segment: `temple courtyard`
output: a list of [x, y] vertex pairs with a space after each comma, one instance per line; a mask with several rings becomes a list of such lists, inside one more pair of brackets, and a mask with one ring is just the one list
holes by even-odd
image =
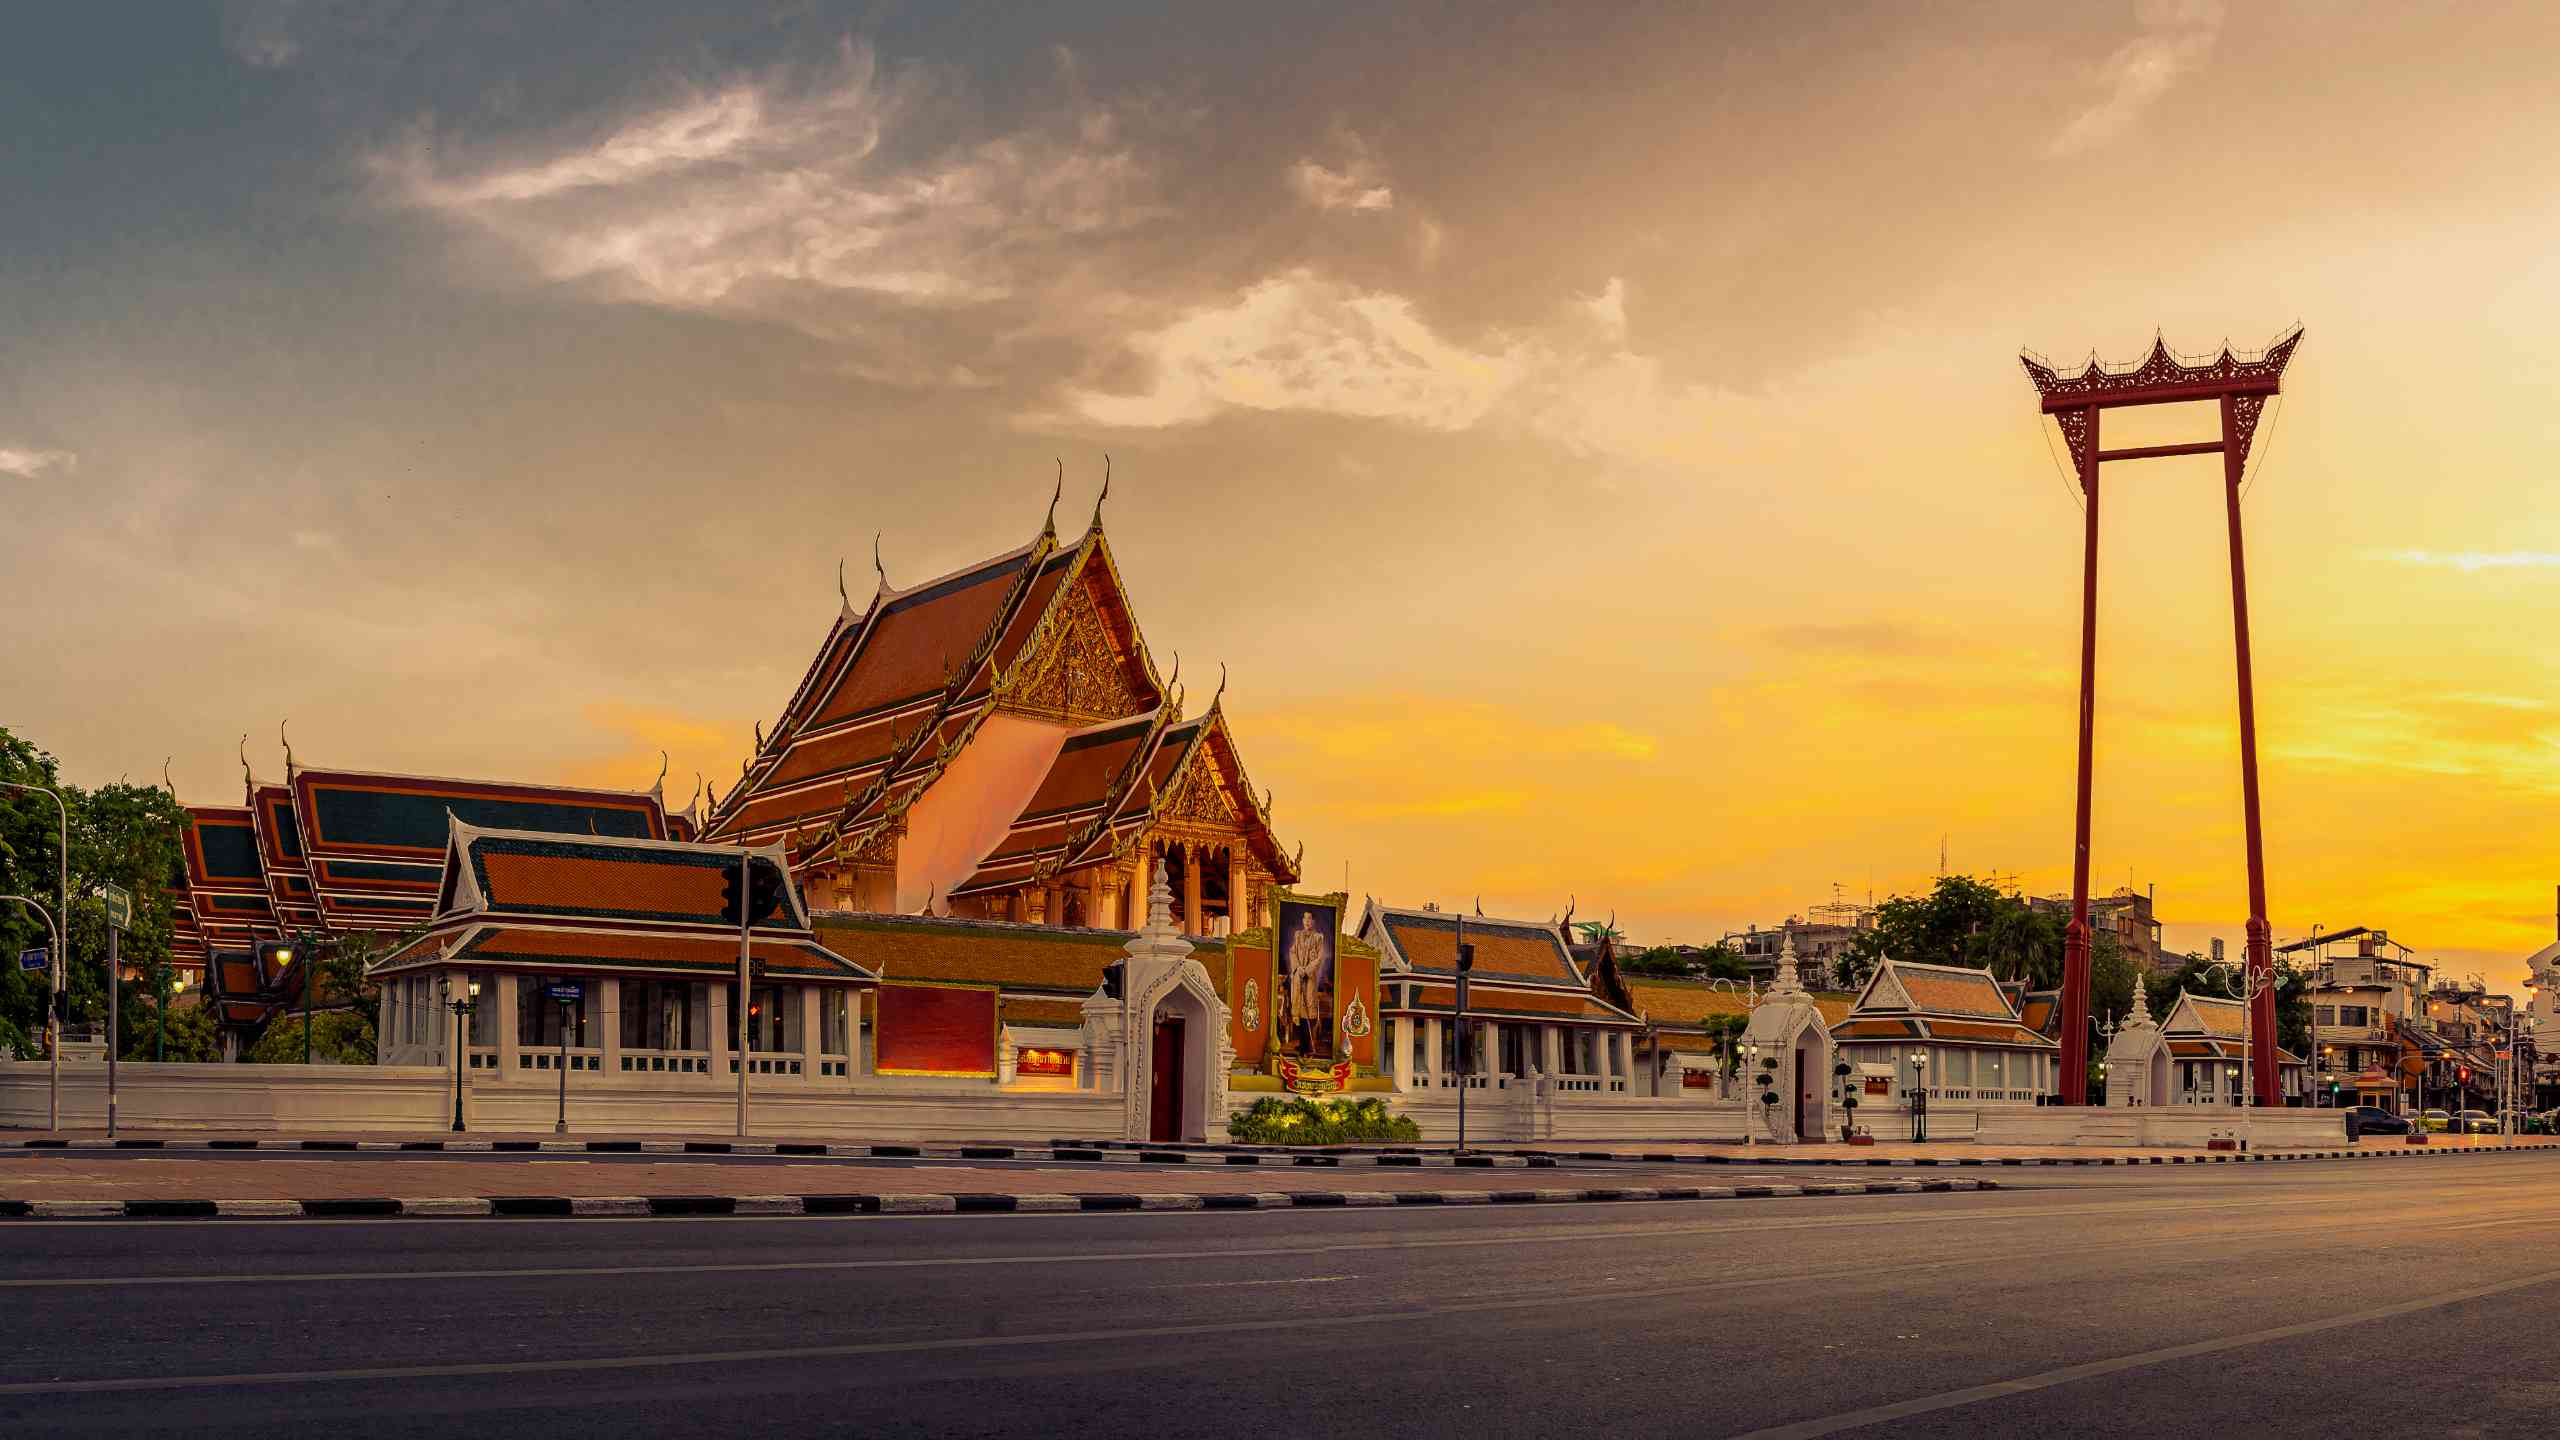
[[[1965, 1435], [2022, 1429], [2117, 1434], [2528, 1433], [2553, 1405], [2535, 1291], [2560, 1277], [2535, 1239], [2546, 1224], [2550, 1154], [2489, 1152], [2424, 1160], [2000, 1168], [1998, 1190], [1601, 1205], [1448, 1206], [1231, 1212], [649, 1219], [7, 1221], [22, 1258], [5, 1282], [13, 1342], [0, 1364], [0, 1420], [17, 1433], [144, 1429], [247, 1435], [359, 1428], [372, 1437], [443, 1434], [1295, 1434], [1357, 1427], [1383, 1434]], [[274, 1177], [308, 1169], [379, 1189], [405, 1173], [504, 1170], [510, 1184], [584, 1192], [583, 1176], [750, 1171], [761, 1185], [789, 1164], [918, 1176], [950, 1159], [259, 1151], [224, 1157], [61, 1149], [0, 1158], [0, 1190], [49, 1174], [108, 1178], [210, 1165]], [[1751, 1168], [1561, 1157], [1537, 1170], [1441, 1172], [1435, 1185], [1717, 1182]], [[1257, 1168], [1146, 1166], [1149, 1186], [1268, 1183]], [[1026, 1165], [1041, 1184], [1113, 1184], [1135, 1164]], [[1812, 1185], [1821, 1166], [1778, 1172]]]

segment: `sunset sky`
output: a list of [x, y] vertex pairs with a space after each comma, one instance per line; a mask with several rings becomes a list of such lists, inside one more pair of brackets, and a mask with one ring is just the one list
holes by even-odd
[[[56, 751], [79, 782], [173, 775], [188, 801], [236, 802], [241, 731], [262, 775], [281, 774], [280, 719], [306, 764], [645, 787], [666, 747], [678, 806], [700, 770], [726, 788], [835, 617], [838, 560], [866, 599], [876, 532], [889, 578], [908, 584], [1030, 539], [1064, 457], [1063, 527], [1080, 528], [1112, 456], [1108, 527], [1151, 646], [1204, 704], [1223, 660], [1233, 727], [1312, 883], [1543, 919], [1572, 897], [1642, 940], [1700, 940], [1828, 900], [1925, 886], [1939, 865], [2068, 890], [2081, 511], [2015, 356], [2256, 348], [2296, 321], [2307, 328], [2246, 492], [2271, 895], [2277, 937], [2365, 923], [2504, 987], [2551, 932], [2560, 864], [2560, 85], [2560, 7], [2488, 5], [903, 5], [687, 7], [49, 7], [16, 16], [0, 67], [0, 408], [0, 723]], [[2111, 467], [2103, 548], [2095, 865], [2100, 887], [2155, 885], [2174, 946], [2238, 938], [2246, 909], [2219, 460]], [[2143, 412], [2108, 443], [2210, 437], [2207, 414]]]

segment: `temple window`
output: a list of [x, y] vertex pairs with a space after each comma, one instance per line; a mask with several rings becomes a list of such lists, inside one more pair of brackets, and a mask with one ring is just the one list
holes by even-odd
[[[562, 1042], [565, 1013], [569, 1046], [583, 1048], [587, 1043], [588, 991], [602, 982], [563, 976], [519, 976], [516, 982], [518, 1044], [528, 1047], [557, 1048]], [[548, 991], [553, 984], [580, 984], [581, 998], [565, 1003], [552, 999]]]
[[625, 980], [621, 988], [621, 1044], [628, 1049], [679, 1050], [703, 1048], [693, 1003], [694, 986], [681, 983]]

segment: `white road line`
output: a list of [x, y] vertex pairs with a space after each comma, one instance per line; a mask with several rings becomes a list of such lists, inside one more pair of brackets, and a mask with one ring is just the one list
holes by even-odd
[[1751, 1432], [1736, 1440], [1809, 1440], [1918, 1415], [2041, 1390], [2131, 1370], [2365, 1324], [2560, 1281], [2560, 1269], [2350, 1313], [2137, 1353]]

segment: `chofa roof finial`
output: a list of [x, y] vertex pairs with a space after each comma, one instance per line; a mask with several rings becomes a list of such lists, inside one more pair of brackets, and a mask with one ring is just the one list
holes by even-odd
[[847, 615], [852, 613], [846, 578], [846, 559], [840, 556], [838, 577], [840, 601], [843, 613]]
[[661, 756], [662, 760], [661, 768], [650, 788], [650, 793], [657, 795], [663, 805], [663, 782], [668, 772], [670, 761], [668, 752], [662, 748]]
[[244, 787], [252, 792], [255, 786], [254, 775], [245, 748], [248, 733], [244, 732], [240, 738], [239, 754], [244, 776]]
[[875, 543], [874, 547], [875, 569], [878, 575], [880, 588], [885, 591], [891, 588], [881, 557], [881, 548], [882, 532], [875, 532]]
[[1108, 497], [1111, 479], [1111, 461], [1107, 451], [1104, 456], [1105, 462], [1105, 479], [1096, 500], [1089, 528], [1097, 530], [1101, 527], [1103, 506]]
[[1043, 536], [1054, 537], [1056, 532], [1055, 511], [1063, 492], [1063, 457], [1057, 457], [1055, 462], [1057, 467], [1057, 481], [1044, 523]]
[[164, 757], [163, 774], [164, 786], [169, 792], [174, 801], [175, 797], [174, 781], [170, 779], [170, 765], [174, 758], [173, 756]]
[[1217, 709], [1227, 683], [1228, 672], [1226, 664], [1222, 659], [1220, 663], [1220, 679], [1217, 689], [1213, 694], [1211, 710]]
[[296, 768], [287, 733], [288, 720], [279, 720], [279, 740], [285, 754], [287, 778], [290, 778]]

